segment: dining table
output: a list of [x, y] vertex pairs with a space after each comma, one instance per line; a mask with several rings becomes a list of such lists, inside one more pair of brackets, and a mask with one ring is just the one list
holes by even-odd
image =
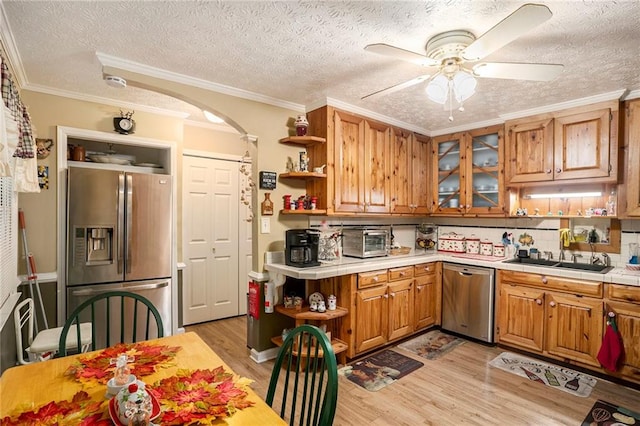
[[[216, 391], [225, 397], [229, 396], [234, 403], [219, 405], [215, 413], [205, 413], [201, 423], [237, 425], [287, 425], [285, 421], [258, 395], [250, 387], [250, 379], [237, 376], [218, 354], [194, 332], [187, 332], [148, 341], [68, 356], [7, 369], [0, 378], [0, 424], [47, 424], [44, 417], [53, 412], [61, 420], [67, 406], [74, 406], [80, 414], [69, 413], [59, 424], [87, 424], [110, 425], [113, 417], [110, 413], [111, 396], [107, 392], [107, 382], [114, 374], [108, 360], [118, 350], [125, 350], [131, 355], [132, 373], [138, 372], [135, 377], [144, 383], [156, 397], [162, 412], [152, 424], [199, 424], [196, 417], [185, 417], [181, 420], [175, 413], [186, 408], [199, 407], [201, 416], [203, 407], [207, 407], [204, 391], [211, 393], [211, 386], [217, 386]], [[194, 390], [194, 396], [186, 396], [184, 382], [189, 382], [201, 377], [216, 378]], [[33, 423], [17, 421], [20, 415], [22, 420], [36, 419]], [[172, 387], [180, 386], [181, 393], [171, 391]], [[97, 368], [99, 362], [103, 362], [103, 367]]]

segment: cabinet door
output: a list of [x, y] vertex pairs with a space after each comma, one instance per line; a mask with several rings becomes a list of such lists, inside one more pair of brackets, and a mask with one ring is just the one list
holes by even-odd
[[411, 199], [412, 151], [412, 145], [413, 133], [400, 129], [394, 129], [394, 136], [391, 143], [391, 154], [393, 160], [391, 178], [391, 213], [412, 213]]
[[502, 126], [496, 126], [491, 128], [474, 130], [469, 132], [470, 137], [466, 145], [466, 170], [471, 171], [465, 174], [465, 213], [486, 215], [491, 214], [505, 214], [504, 195], [503, 135]]
[[365, 120], [359, 117], [336, 111], [334, 115], [335, 133], [335, 159], [334, 188], [335, 200], [334, 211], [339, 212], [364, 212], [364, 164], [363, 160], [364, 156]]
[[574, 295], [557, 293], [546, 293], [546, 349], [549, 354], [569, 359], [598, 367], [601, 366], [596, 357], [602, 342], [603, 332], [603, 318], [604, 312], [602, 300]]
[[457, 214], [461, 214], [461, 205], [463, 201], [461, 181], [463, 163], [464, 157], [462, 147], [465, 133], [455, 133], [457, 134], [439, 136], [432, 140], [432, 174], [433, 178], [432, 187], [432, 192], [434, 196], [432, 203], [433, 208], [432, 213], [436, 214], [441, 213], [450, 215]]
[[636, 382], [640, 380], [640, 304], [636, 304], [607, 301], [608, 306], [616, 315], [616, 322], [624, 347], [624, 355], [619, 373], [632, 379]]
[[594, 111], [559, 117], [555, 118], [554, 129], [554, 180], [581, 179], [589, 179], [610, 176], [611, 166], [609, 155], [610, 151], [610, 124], [611, 110], [607, 108]]
[[356, 352], [358, 353], [383, 345], [387, 342], [387, 311], [388, 305], [387, 286], [385, 285], [362, 290], [356, 291], [356, 324], [355, 328], [356, 340]]
[[412, 144], [411, 167], [410, 189], [411, 193], [412, 213], [421, 215], [429, 213], [430, 209], [430, 203], [429, 190], [430, 178], [429, 169], [430, 139], [425, 136], [414, 134]]
[[439, 323], [440, 316], [438, 308], [440, 299], [438, 290], [437, 275], [432, 274], [416, 277], [415, 281], [414, 298], [414, 330], [422, 329]]
[[414, 315], [414, 305], [413, 278], [405, 280], [394, 282], [388, 284], [388, 336], [389, 340], [394, 340], [407, 335], [413, 331]]
[[519, 120], [506, 124], [508, 155], [508, 161], [506, 161], [507, 179], [509, 183], [553, 181], [553, 122], [551, 118], [534, 121]]
[[364, 173], [364, 211], [368, 213], [390, 213], [390, 182], [389, 171], [392, 161], [390, 155], [390, 148], [391, 130], [389, 126], [373, 122], [365, 121]]
[[511, 344], [535, 352], [542, 352], [543, 348], [544, 312], [544, 291], [535, 289], [509, 285], [502, 285], [500, 290], [499, 315], [498, 321], [499, 329], [499, 343]]
[[640, 169], [637, 164], [640, 164], [640, 98], [632, 101], [628, 101], [626, 108], [626, 116], [625, 139], [628, 143], [628, 153], [626, 158], [625, 183], [624, 190], [626, 191], [627, 205], [627, 214], [630, 216], [640, 216]]

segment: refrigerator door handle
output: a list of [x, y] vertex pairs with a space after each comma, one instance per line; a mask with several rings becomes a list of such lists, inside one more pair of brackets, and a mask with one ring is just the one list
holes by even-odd
[[126, 174], [126, 206], [127, 210], [126, 219], [126, 273], [131, 273], [132, 253], [132, 226], [133, 208], [132, 204], [133, 200], [133, 179], [130, 174]]
[[117, 218], [117, 252], [118, 250], [117, 259], [117, 270], [118, 274], [123, 274], [124, 250], [124, 228], [123, 224], [125, 215], [124, 194], [125, 185], [124, 184], [124, 172], [118, 175]]
[[[148, 284], [132, 286], [123, 286], [121, 290], [128, 291], [152, 290], [166, 287], [169, 285], [168, 281], [162, 281], [164, 282], [159, 282]], [[104, 293], [104, 290], [96, 289], [80, 289], [74, 290], [71, 293], [72, 296], [91, 296]]]

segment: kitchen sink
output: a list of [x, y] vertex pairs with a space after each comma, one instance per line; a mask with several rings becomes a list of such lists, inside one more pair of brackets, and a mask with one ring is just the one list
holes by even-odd
[[591, 264], [568, 262], [560, 262], [553, 266], [556, 268], [562, 268], [578, 270], [594, 272], [601, 273], [603, 274], [608, 272], [613, 269], [613, 267], [604, 265], [596, 264]]
[[558, 262], [553, 260], [537, 259], [525, 257], [520, 258], [518, 257], [504, 261], [504, 263], [515, 263], [531, 265], [538, 266], [555, 266]]
[[502, 262], [507, 263], [516, 263], [521, 264], [554, 268], [559, 268], [577, 270], [605, 274], [614, 268], [613, 266], [609, 266], [596, 264], [591, 264], [572, 262], [560, 262], [551, 260], [528, 258], [513, 258]]

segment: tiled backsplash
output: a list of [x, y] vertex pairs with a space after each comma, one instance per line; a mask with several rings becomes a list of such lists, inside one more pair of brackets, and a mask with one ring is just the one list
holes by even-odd
[[[393, 225], [393, 233], [396, 241], [399, 245], [414, 248], [415, 244], [415, 227], [420, 223], [433, 223], [437, 225], [439, 235], [454, 232], [468, 237], [472, 235], [483, 240], [488, 240], [494, 243], [502, 242], [502, 236], [505, 232], [513, 234], [516, 243], [522, 234], [526, 233], [532, 236], [534, 242], [531, 247], [537, 248], [539, 252], [549, 251], [553, 253], [553, 259], [558, 259], [560, 252], [560, 218], [501, 218], [491, 219], [467, 218], [463, 219], [430, 217], [421, 222], [413, 218], [382, 218], [368, 217], [366, 218], [326, 218], [326, 224], [331, 227], [350, 226], [388, 226]], [[629, 243], [640, 243], [640, 220], [621, 220], [621, 254], [610, 253], [611, 265], [623, 268], [629, 259]], [[579, 262], [588, 262], [591, 252], [577, 252], [565, 250], [566, 260], [570, 259], [572, 254], [576, 253], [583, 255]], [[323, 219], [314, 216], [310, 221], [310, 226], [315, 228], [321, 226]], [[601, 254], [596, 243], [595, 248], [597, 254]]]

